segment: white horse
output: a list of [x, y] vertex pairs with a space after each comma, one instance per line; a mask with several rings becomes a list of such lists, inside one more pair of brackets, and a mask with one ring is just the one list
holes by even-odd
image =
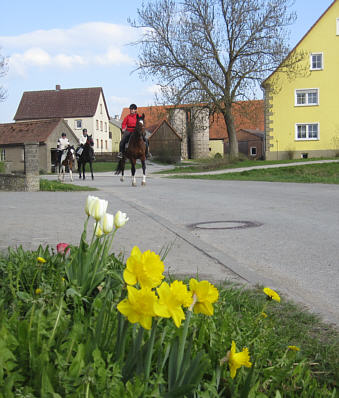
[[65, 176], [66, 166], [68, 166], [70, 176], [70, 180], [73, 181], [73, 176], [72, 171], [73, 165], [75, 162], [75, 150], [73, 146], [68, 146], [63, 152], [61, 158], [60, 164], [58, 165], [59, 167], [58, 181], [64, 181]]

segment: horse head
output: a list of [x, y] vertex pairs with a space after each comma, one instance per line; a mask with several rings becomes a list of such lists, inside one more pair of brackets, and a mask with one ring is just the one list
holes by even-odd
[[145, 134], [145, 124], [144, 122], [145, 116], [144, 112], [140, 117], [137, 113], [137, 120], [136, 124], [135, 131], [139, 136]]
[[94, 141], [92, 137], [92, 135], [87, 135], [87, 137], [86, 144], [84, 145], [93, 146], [94, 146]]

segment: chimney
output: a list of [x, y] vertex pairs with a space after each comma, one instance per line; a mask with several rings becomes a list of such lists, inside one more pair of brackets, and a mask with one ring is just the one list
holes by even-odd
[[61, 87], [60, 85], [56, 85], [56, 91], [60, 91]]

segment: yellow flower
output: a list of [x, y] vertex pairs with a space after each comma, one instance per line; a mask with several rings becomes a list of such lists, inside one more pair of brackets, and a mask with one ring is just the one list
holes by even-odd
[[124, 315], [128, 318], [129, 322], [134, 323], [139, 323], [143, 328], [148, 330], [151, 329], [152, 323], [152, 317], [156, 316], [156, 313], [154, 311], [154, 303], [158, 300], [155, 294], [155, 292], [147, 288], [143, 288], [139, 290], [131, 286], [127, 286], [128, 294], [128, 298], [124, 299], [118, 304], [117, 309]]
[[197, 280], [192, 278], [189, 283], [190, 289], [194, 297], [195, 294], [196, 298], [196, 302], [194, 306], [194, 313], [199, 314], [197, 313], [202, 313], [206, 315], [213, 315], [214, 310], [212, 304], [218, 300], [219, 294], [217, 288], [215, 287], [207, 281], [202, 281], [198, 282]]
[[157, 292], [159, 296], [159, 301], [155, 303], [155, 311], [157, 315], [166, 318], [172, 318], [176, 326], [180, 328], [181, 322], [185, 319], [185, 315], [182, 309], [182, 306], [187, 307], [191, 305], [193, 300], [191, 292], [187, 291], [187, 286], [181, 281], [175, 280], [170, 286], [164, 281], [158, 289], [157, 287]]
[[252, 365], [251, 361], [250, 363], [250, 358], [249, 353], [247, 348], [243, 348], [242, 352], [236, 353], [236, 343], [232, 340], [232, 345], [228, 360], [230, 371], [231, 378], [234, 378], [236, 374], [237, 369], [238, 369], [242, 366], [244, 366], [250, 368]]
[[149, 250], [143, 253], [141, 253], [140, 249], [136, 246], [132, 249], [130, 257], [127, 260], [126, 264], [126, 268], [123, 274], [124, 279], [127, 284], [132, 285], [139, 283], [141, 287], [145, 287], [152, 288], [159, 286], [161, 282], [164, 278], [163, 274], [164, 270], [164, 265], [160, 258], [160, 256]]
[[42, 293], [42, 290], [39, 288], [38, 287], [35, 291], [35, 292], [37, 295]]
[[300, 351], [300, 348], [296, 346], [290, 345], [287, 347], [291, 350], [296, 351]]
[[263, 318], [267, 318], [268, 315], [264, 312], [260, 312], [262, 313], [260, 314]]
[[38, 257], [37, 260], [39, 263], [46, 263], [46, 260], [42, 257]]
[[94, 223], [94, 225], [95, 233], [96, 237], [101, 237], [103, 234], [103, 232], [99, 223]]
[[280, 302], [280, 296], [273, 290], [267, 287], [263, 289], [263, 292], [267, 295], [269, 300], [274, 300], [278, 302]]

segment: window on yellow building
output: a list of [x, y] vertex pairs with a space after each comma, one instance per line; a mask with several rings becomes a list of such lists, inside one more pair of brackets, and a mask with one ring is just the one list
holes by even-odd
[[323, 54], [321, 53], [312, 53], [311, 56], [311, 70], [322, 70], [323, 68]]
[[300, 124], [296, 124], [296, 135], [295, 139], [298, 140], [318, 140], [319, 138], [319, 123], [315, 123], [309, 124], [304, 123]]
[[337, 18], [336, 21], [336, 34], [339, 35], [339, 18]]
[[306, 106], [319, 105], [319, 102], [318, 89], [305, 89], [301, 90], [295, 90], [295, 105], [298, 106]]

